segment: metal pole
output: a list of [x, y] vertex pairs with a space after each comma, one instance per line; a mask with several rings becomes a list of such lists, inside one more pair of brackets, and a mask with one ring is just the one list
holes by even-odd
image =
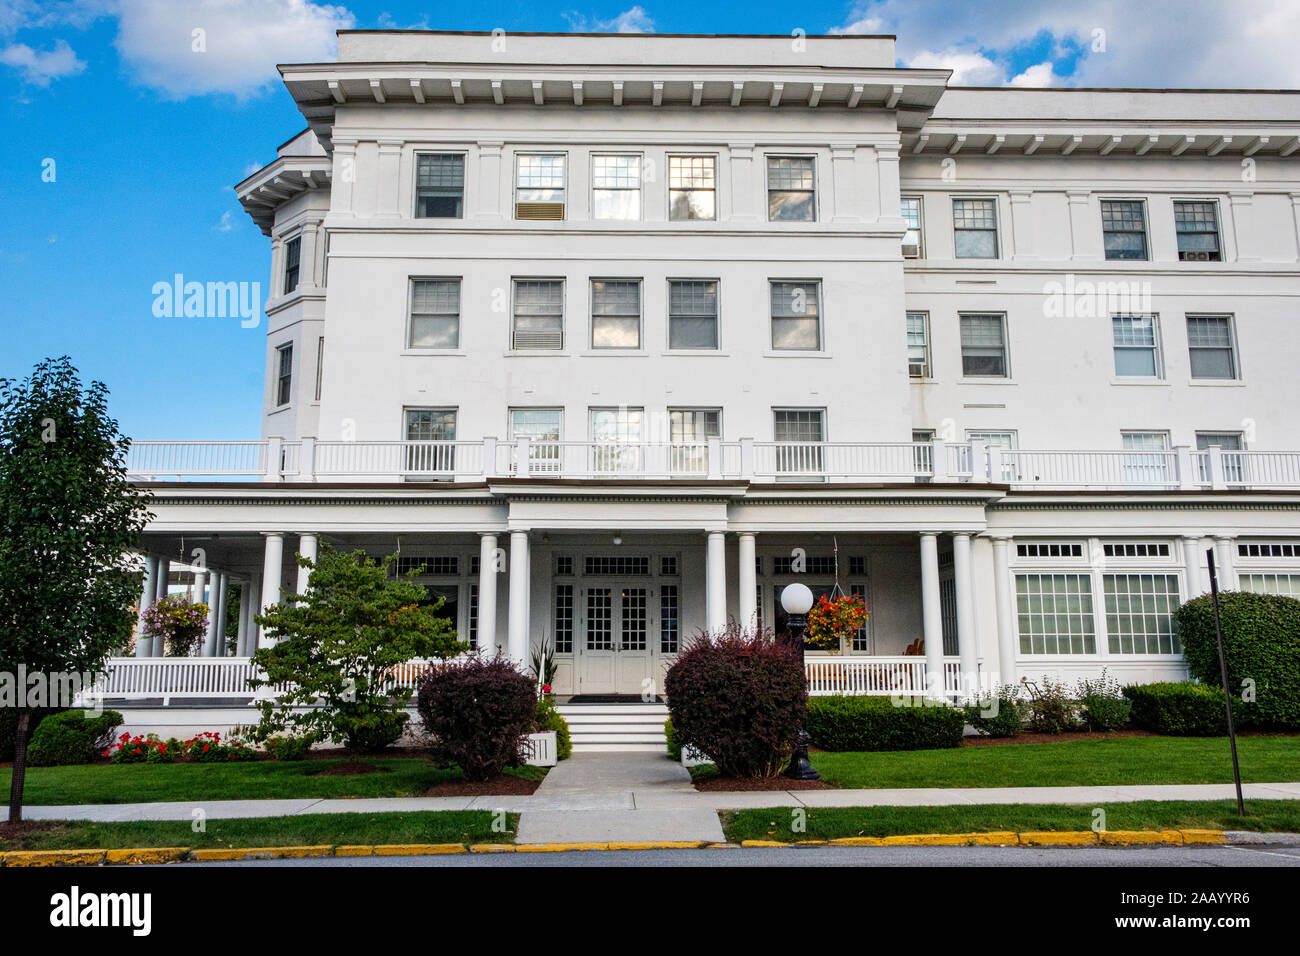
[[[809, 737], [804, 720], [798, 729], [790, 763], [784, 774], [785, 777], [798, 780], [819, 780], [820, 776], [811, 764], [808, 754]], [[807, 616], [803, 614], [789, 614], [787, 625], [791, 640], [799, 653], [801, 672], [806, 676], [804, 631], [807, 625]]]
[[1237, 806], [1239, 815], [1245, 816], [1243, 796], [1231, 702], [1232, 695], [1229, 684], [1220, 615], [1216, 568], [1213, 548], [1209, 549], [1207, 555], [1213, 613], [1222, 684], [1225, 696], [1225, 706], [1235, 782]]

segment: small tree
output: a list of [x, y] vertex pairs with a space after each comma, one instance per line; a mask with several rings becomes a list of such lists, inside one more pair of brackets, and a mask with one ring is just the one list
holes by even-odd
[[[124, 461], [128, 443], [107, 411], [107, 387], [98, 381], [84, 387], [67, 356], [40, 362], [27, 380], [0, 379], [0, 672], [16, 674], [20, 666], [45, 676], [101, 673], [108, 656], [126, 643], [136, 620], [131, 604], [139, 597], [144, 571], [130, 555], [148, 518], [148, 495], [127, 481]], [[31, 716], [49, 701], [33, 701], [19, 688], [15, 741], [8, 821], [20, 822]]]
[[482, 781], [500, 774], [504, 767], [521, 763], [525, 756], [525, 736], [534, 727], [538, 714], [538, 701], [533, 680], [508, 659], [498, 655], [492, 658], [479, 656], [437, 667], [426, 676], [419, 689], [418, 706], [430, 744], [434, 761], [441, 766], [458, 764], [467, 780]]
[[254, 652], [253, 662], [267, 676], [249, 682], [254, 687], [288, 684], [290, 688], [275, 699], [259, 702], [261, 717], [255, 736], [261, 740], [287, 731], [342, 743], [354, 755], [376, 752], [399, 739], [408, 718], [406, 707], [414, 687], [391, 682], [394, 668], [418, 658], [449, 658], [466, 650], [469, 646], [457, 640], [453, 626], [436, 612], [443, 602], [425, 606], [426, 589], [408, 577], [398, 579], [389, 572], [395, 556], [380, 564], [361, 551], [343, 554], [323, 544], [316, 562], [298, 556], [298, 564], [311, 570], [307, 594], [290, 594], [256, 620], [277, 643]]

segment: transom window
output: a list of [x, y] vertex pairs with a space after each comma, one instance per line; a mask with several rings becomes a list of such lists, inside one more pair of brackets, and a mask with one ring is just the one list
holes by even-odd
[[457, 576], [460, 572], [460, 558], [455, 555], [440, 555], [430, 556], [408, 555], [399, 555], [394, 564], [397, 574], [404, 575], [414, 570], [417, 574], [439, 576]]
[[1199, 379], [1237, 379], [1239, 374], [1231, 316], [1196, 316], [1188, 315], [1187, 322], [1191, 377]]
[[1101, 204], [1105, 257], [1109, 260], [1144, 260], [1148, 258], [1146, 229], [1145, 203], [1140, 200], [1102, 200]]
[[416, 202], [416, 218], [462, 218], [464, 194], [464, 155], [454, 154], [417, 154]]
[[718, 345], [718, 281], [710, 279], [693, 279], [689, 280], [669, 280], [669, 349], [716, 349]]
[[1218, 205], [1215, 201], [1174, 201], [1174, 209], [1178, 256], [1181, 261], [1221, 261], [1222, 255], [1218, 218]]
[[996, 200], [989, 198], [975, 199], [953, 199], [954, 251], [956, 258], [998, 258], [997, 217]]
[[276, 402], [277, 406], [287, 405], [291, 402], [292, 390], [293, 344], [288, 343], [277, 348], [278, 361], [277, 366]]
[[716, 156], [669, 156], [669, 217], [670, 221], [716, 220]]
[[929, 317], [927, 312], [907, 312], [906, 317], [906, 326], [908, 350], [908, 368], [909, 376], [915, 378], [927, 378], [931, 376], [930, 352], [928, 323]]
[[1095, 626], [1090, 576], [1086, 574], [1016, 574], [1017, 606], [1020, 652], [1026, 654], [1096, 654]]
[[565, 156], [561, 154], [519, 154], [516, 158], [516, 218], [526, 220], [560, 220], [564, 218], [566, 197], [565, 176]]
[[902, 241], [902, 254], [904, 258], [919, 258], [923, 256], [922, 230], [922, 199], [918, 197], [901, 197], [901, 214], [907, 228]]
[[961, 314], [960, 326], [962, 361], [962, 373], [964, 377], [1007, 377], [1008, 373], [1005, 316], [1000, 314]]
[[821, 349], [820, 318], [820, 284], [819, 280], [801, 281], [783, 280], [770, 282], [771, 324], [771, 341], [773, 350], [806, 350], [815, 351]]
[[563, 325], [564, 293], [564, 281], [560, 279], [515, 279], [513, 283], [514, 296], [511, 347], [516, 350], [549, 349], [562, 349], [564, 344]]
[[592, 218], [602, 220], [638, 220], [641, 216], [641, 157], [637, 155], [620, 154], [606, 155], [597, 154], [592, 157], [592, 181], [593, 187]]
[[641, 280], [591, 280], [592, 309], [591, 330], [591, 348], [636, 349], [641, 348]]
[[1168, 558], [1170, 554], [1170, 546], [1166, 543], [1142, 542], [1108, 542], [1103, 545], [1103, 552], [1106, 557], [1122, 558]]
[[460, 302], [460, 278], [443, 279], [412, 279], [407, 344], [409, 348], [454, 349], [459, 346]]
[[813, 157], [767, 157], [767, 176], [769, 221], [813, 221], [815, 217], [815, 173]]
[[1115, 375], [1122, 377], [1160, 378], [1161, 374], [1159, 352], [1157, 316], [1152, 315], [1112, 315], [1112, 328], [1115, 366]]
[[1082, 545], [1078, 543], [1070, 543], [1045, 542], [1041, 543], [1017, 543], [1017, 556], [1028, 558], [1080, 558], [1083, 554]]
[[1238, 555], [1242, 557], [1254, 558], [1269, 557], [1292, 558], [1300, 558], [1300, 544], [1276, 542], [1248, 542], [1238, 544]]
[[1181, 645], [1174, 631], [1173, 614], [1179, 603], [1179, 578], [1172, 574], [1104, 574], [1103, 579], [1109, 652], [1116, 654], [1181, 654]]
[[584, 556], [583, 575], [594, 576], [626, 575], [641, 576], [650, 574], [650, 557], [643, 555], [622, 555], [618, 556]]

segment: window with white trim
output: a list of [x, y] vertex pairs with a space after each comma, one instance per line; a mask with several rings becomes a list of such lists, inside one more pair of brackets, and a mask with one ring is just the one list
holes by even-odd
[[299, 283], [301, 236], [294, 236], [285, 242], [285, 265], [283, 279], [283, 294], [288, 295], [296, 289]]
[[1172, 574], [1131, 573], [1127, 574], [1103, 574], [1103, 583], [1109, 652], [1113, 654], [1179, 654], [1182, 649], [1174, 628], [1173, 613], [1180, 603], [1178, 575]]
[[1195, 379], [1207, 379], [1230, 380], [1239, 378], [1240, 374], [1237, 359], [1233, 320], [1231, 316], [1188, 315], [1186, 318], [1190, 359], [1191, 377]]
[[513, 279], [514, 298], [511, 341], [511, 348], [515, 350], [555, 350], [563, 348], [564, 279]]
[[641, 283], [639, 279], [625, 280], [592, 279], [591, 284], [591, 348], [596, 349], [639, 349], [641, 345]]
[[465, 169], [465, 156], [459, 153], [419, 153], [416, 158], [416, 218], [442, 218], [459, 219], [463, 217]]
[[668, 157], [669, 171], [669, 221], [712, 220], [717, 219], [716, 206], [716, 156], [675, 155]]
[[641, 156], [633, 154], [595, 154], [592, 158], [592, 218], [599, 220], [639, 220], [641, 216]]
[[906, 226], [906, 231], [902, 240], [902, 254], [904, 258], [923, 258], [922, 198], [915, 196], [911, 197], [905, 196], [901, 198], [901, 214]]
[[459, 345], [461, 279], [457, 278], [411, 279], [407, 347], [413, 349], [456, 349]]
[[594, 407], [589, 410], [591, 440], [592, 470], [598, 473], [641, 472], [644, 435], [644, 409], [627, 407], [603, 408]]
[[554, 616], [555, 654], [571, 654], [573, 650], [574, 600], [574, 584], [556, 584], [555, 589]]
[[293, 343], [287, 343], [277, 347], [276, 406], [284, 406], [290, 403], [292, 395]]
[[1133, 454], [1122, 457], [1125, 483], [1129, 485], [1160, 485], [1168, 482], [1171, 474], [1171, 462], [1167, 453], [1170, 448], [1170, 434], [1166, 431], [1121, 431], [1122, 446], [1125, 451], [1151, 454]]
[[820, 280], [770, 280], [771, 330], [771, 346], [773, 350], [801, 350], [816, 351], [822, 348], [820, 314]]
[[931, 370], [929, 336], [929, 314], [925, 312], [906, 312], [908, 355], [908, 375], [913, 378], [931, 378]]
[[1218, 202], [1211, 200], [1175, 200], [1174, 211], [1178, 256], [1180, 261], [1222, 261], [1222, 256], [1218, 210]]
[[1279, 595], [1300, 598], [1300, 573], [1240, 573], [1238, 577], [1240, 589], [1247, 592]]
[[718, 281], [714, 279], [677, 279], [669, 281], [669, 348], [687, 350], [717, 349], [719, 340], [718, 331]]
[[1007, 354], [1006, 320], [1004, 313], [988, 314], [963, 314], [959, 315], [962, 367], [962, 377], [1005, 378], [1009, 376]]
[[825, 409], [774, 409], [774, 439], [777, 444], [775, 465], [777, 474], [794, 478], [806, 476], [820, 476], [823, 469], [823, 450], [818, 443], [825, 441]]
[[1148, 253], [1145, 202], [1141, 200], [1101, 200], [1101, 207], [1105, 259], [1110, 260], [1145, 260], [1149, 258]]
[[1083, 573], [1062, 573], [1054, 574], [1022, 573], [1016, 575], [1017, 615], [1020, 652], [1024, 654], [1047, 655], [1096, 654], [1095, 626], [1090, 575]]
[[563, 220], [565, 216], [566, 193], [565, 156], [561, 154], [537, 154], [525, 153], [516, 155], [515, 218], [521, 220]]
[[999, 254], [996, 199], [980, 198], [956, 199], [952, 201], [954, 236], [954, 254], [956, 258], [976, 258], [997, 259]]
[[1125, 377], [1159, 379], [1163, 375], [1159, 351], [1158, 318], [1154, 315], [1113, 315], [1111, 321], [1112, 327], [1115, 373], [1117, 377]]
[[559, 473], [561, 466], [561, 450], [563, 410], [559, 408], [511, 408], [509, 414], [508, 433], [511, 440], [527, 437], [530, 441], [528, 461], [530, 474], [547, 473]]
[[769, 221], [815, 221], [815, 162], [812, 156], [768, 156], [767, 161], [767, 183], [769, 214]]

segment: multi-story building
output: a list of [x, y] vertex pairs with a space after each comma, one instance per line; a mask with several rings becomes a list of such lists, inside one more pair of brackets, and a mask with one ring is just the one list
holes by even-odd
[[272, 242], [263, 439], [229, 444], [137, 443], [131, 470], [153, 481], [152, 574], [202, 547], [214, 600], [241, 586], [244, 614], [227, 667], [237, 669], [258, 639], [247, 612], [305, 584], [291, 557], [319, 543], [401, 556], [476, 645], [524, 660], [545, 643], [557, 654], [559, 694], [661, 691], [663, 669], [690, 634], [728, 621], [783, 626], [779, 592], [793, 580], [866, 598], [870, 622], [837, 653], [809, 656], [815, 689], [901, 690], [978, 673], [985, 682], [1101, 672], [1134, 682], [1185, 675], [1170, 611], [1208, 586], [1206, 551], [1214, 550], [1220, 586], [1300, 593], [1300, 421], [1294, 413], [1300, 262], [1300, 95], [1295, 92], [949, 89], [947, 70], [896, 69], [892, 37], [728, 37], [343, 31], [337, 62], [281, 67], [285, 84], [309, 125], [236, 189], [243, 206]]

